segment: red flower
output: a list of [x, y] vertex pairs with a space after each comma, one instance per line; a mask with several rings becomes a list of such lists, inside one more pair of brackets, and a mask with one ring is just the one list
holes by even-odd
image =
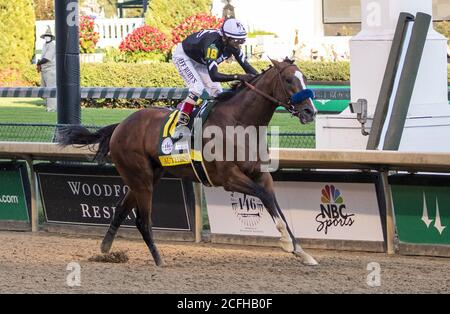
[[203, 29], [216, 29], [220, 27], [223, 23], [223, 19], [219, 19], [213, 16], [209, 15], [205, 13], [200, 13], [189, 17], [184, 21], [172, 30], [172, 40], [173, 44], [177, 44], [183, 40], [192, 33], [197, 32]]
[[94, 21], [92, 18], [85, 16], [80, 16], [80, 51], [83, 53], [91, 53], [95, 51], [95, 47], [99, 39], [99, 33], [95, 31], [94, 26]]
[[169, 42], [165, 34], [161, 32], [157, 29], [149, 26], [147, 24], [136, 29], [125, 38], [122, 42], [119, 47], [120, 50], [126, 52], [150, 52], [154, 51], [164, 53], [168, 52]]

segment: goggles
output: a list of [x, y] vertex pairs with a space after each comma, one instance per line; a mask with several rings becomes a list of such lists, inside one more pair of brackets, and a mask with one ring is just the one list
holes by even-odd
[[247, 41], [244, 39], [239, 39], [229, 38], [230, 42], [232, 42], [232, 43], [241, 45], [245, 43]]

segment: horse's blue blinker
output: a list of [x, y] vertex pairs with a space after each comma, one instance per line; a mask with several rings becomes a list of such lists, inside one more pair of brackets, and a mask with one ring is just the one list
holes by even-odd
[[309, 98], [314, 99], [315, 97], [314, 92], [310, 89], [305, 89], [291, 96], [291, 103], [296, 104], [300, 103]]

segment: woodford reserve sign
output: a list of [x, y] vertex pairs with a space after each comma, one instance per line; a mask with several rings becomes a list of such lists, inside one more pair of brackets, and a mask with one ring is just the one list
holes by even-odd
[[[52, 224], [90, 225], [95, 226], [109, 225], [116, 209], [117, 204], [129, 189], [124, 183], [114, 168], [109, 166], [75, 166], [44, 164], [35, 165], [35, 170], [38, 176], [39, 188], [45, 215], [46, 222]], [[194, 231], [194, 213], [195, 203], [192, 184], [177, 178], [169, 177], [163, 177], [154, 189], [153, 199], [152, 220], [154, 230], [183, 231]], [[133, 209], [121, 226], [125, 227], [135, 227], [136, 209]]]

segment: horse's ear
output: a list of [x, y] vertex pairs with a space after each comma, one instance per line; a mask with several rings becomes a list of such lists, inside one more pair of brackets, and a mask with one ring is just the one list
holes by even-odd
[[284, 60], [282, 61], [290, 64], [294, 64], [294, 60], [289, 58], [289, 57], [286, 56]]
[[277, 61], [273, 59], [269, 58], [272, 63], [276, 68], [280, 68], [280, 62]]

